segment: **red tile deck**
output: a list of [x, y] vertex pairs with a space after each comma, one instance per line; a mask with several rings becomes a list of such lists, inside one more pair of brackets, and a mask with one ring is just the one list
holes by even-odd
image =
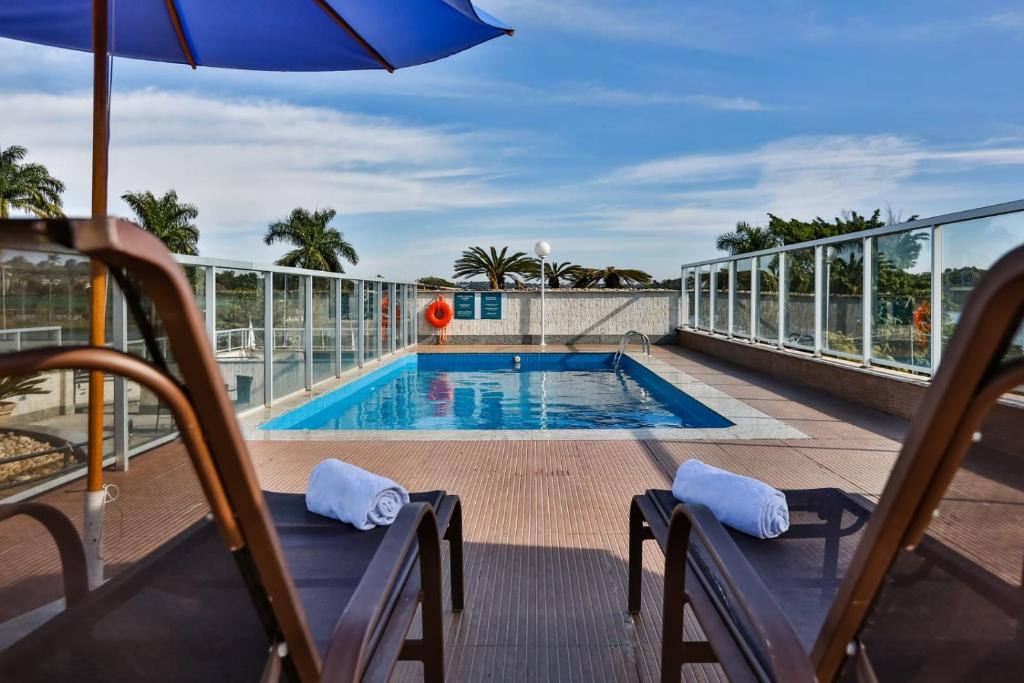
[[[323, 458], [337, 457], [393, 478], [411, 489], [443, 488], [462, 496], [465, 512], [467, 608], [462, 615], [447, 615], [446, 643], [450, 681], [657, 681], [660, 621], [661, 557], [653, 544], [647, 554], [643, 613], [634, 620], [625, 609], [628, 507], [630, 496], [648, 488], [667, 487], [677, 463], [694, 456], [781, 487], [835, 486], [877, 497], [894, 462], [905, 421], [673, 347], [658, 347], [654, 353], [679, 368], [810, 435], [811, 439], [790, 441], [652, 442], [631, 441], [341, 442], [251, 442], [251, 452], [263, 485], [267, 490], [302, 491], [310, 469]], [[106, 535], [107, 558], [112, 572], [139, 558], [206, 512], [205, 504], [180, 445], [171, 444], [132, 460], [130, 473], [111, 472], [106, 479], [121, 486], [120, 498], [109, 508]], [[60, 596], [55, 549], [39, 542], [34, 522], [15, 521], [0, 526], [0, 620]], [[81, 523], [81, 482], [44, 495]], [[686, 667], [685, 681], [714, 681], [724, 678], [715, 666]], [[395, 680], [418, 680], [416, 666], [401, 665]], [[1006, 492], [1006, 503], [1019, 504], [1019, 491]]]

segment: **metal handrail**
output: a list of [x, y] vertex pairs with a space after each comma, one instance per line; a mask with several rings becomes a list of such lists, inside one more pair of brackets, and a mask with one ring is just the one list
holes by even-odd
[[642, 351], [645, 355], [650, 356], [650, 338], [645, 334], [636, 330], [630, 330], [625, 333], [621, 337], [617, 352], [613, 358], [613, 369], [618, 369], [620, 360], [626, 349], [629, 339], [633, 336], [639, 336], [642, 346]]

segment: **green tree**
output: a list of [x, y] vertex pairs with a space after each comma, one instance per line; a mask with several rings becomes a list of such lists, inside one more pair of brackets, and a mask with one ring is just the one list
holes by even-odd
[[492, 245], [489, 252], [480, 247], [472, 247], [464, 251], [459, 259], [455, 262], [454, 277], [471, 277], [481, 275], [487, 278], [492, 289], [504, 289], [506, 278], [511, 278], [514, 282], [519, 282], [520, 276], [528, 277], [538, 269], [535, 261], [523, 252], [508, 253], [508, 247], [504, 247], [500, 253]]
[[623, 284], [632, 285], [648, 285], [652, 280], [651, 275], [643, 271], [635, 269], [619, 269], [613, 266], [595, 269], [591, 268], [581, 268], [574, 283], [574, 287], [590, 287], [602, 282], [606, 288], [613, 289], [621, 288]]
[[[545, 262], [544, 269], [547, 287], [555, 289], [560, 288], [562, 282], [572, 282], [577, 278], [581, 270], [580, 266], [567, 261], [565, 262]], [[539, 267], [535, 260], [533, 269], [528, 279], [533, 280], [540, 280]]]
[[21, 163], [27, 155], [27, 149], [20, 146], [12, 146], [0, 149], [0, 218], [8, 218], [12, 209], [26, 212], [42, 218], [63, 216], [62, 194], [66, 188], [62, 182], [51, 175], [45, 166], [35, 163]]
[[121, 197], [133, 212], [136, 222], [144, 229], [158, 237], [172, 253], [192, 255], [198, 254], [199, 229], [194, 222], [198, 216], [198, 210], [194, 205], [179, 201], [176, 191], [170, 188], [162, 197], [156, 197], [151, 191], [137, 192], [127, 192]]
[[854, 211], [847, 213], [835, 218], [831, 222], [818, 217], [811, 221], [802, 221], [798, 219], [784, 219], [769, 213], [769, 222], [766, 229], [784, 245], [788, 245], [886, 226], [886, 222], [881, 219], [881, 210], [876, 209], [868, 218]]
[[442, 288], [454, 288], [455, 284], [452, 282], [440, 277], [432, 276], [428, 276], [417, 279], [417, 281], [420, 286], [431, 289]]
[[[855, 212], [846, 212], [830, 221], [818, 217], [810, 221], [804, 221], [797, 219], [784, 219], [769, 212], [768, 226], [753, 226], [745, 222], [738, 223], [735, 231], [722, 234], [716, 239], [716, 248], [734, 255], [835, 236], [884, 226], [889, 224], [881, 219], [881, 209], [877, 209], [868, 217]], [[890, 220], [900, 221], [900, 216], [890, 210], [888, 214]], [[908, 220], [914, 220], [917, 216], [913, 216]]]
[[746, 222], [738, 222], [734, 231], [722, 234], [716, 240], [716, 248], [721, 251], [725, 251], [731, 255], [735, 255], [754, 251], [758, 251], [778, 246], [781, 242], [778, 236], [774, 234], [767, 228], [759, 226], [753, 226]]
[[342, 233], [328, 225], [336, 215], [336, 211], [330, 208], [319, 209], [312, 212], [302, 208], [295, 208], [287, 219], [270, 224], [263, 241], [268, 245], [279, 241], [288, 243], [295, 248], [276, 261], [277, 265], [341, 273], [345, 273], [342, 263], [343, 259], [354, 265], [358, 263], [358, 256], [353, 246], [345, 240]]

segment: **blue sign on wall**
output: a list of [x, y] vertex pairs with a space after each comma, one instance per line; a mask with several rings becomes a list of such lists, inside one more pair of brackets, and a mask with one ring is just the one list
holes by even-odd
[[476, 315], [475, 309], [476, 305], [475, 300], [477, 296], [473, 293], [454, 293], [454, 319], [469, 320], [475, 319]]
[[480, 315], [481, 319], [494, 320], [502, 319], [502, 303], [503, 295], [500, 293], [481, 293], [481, 298]]

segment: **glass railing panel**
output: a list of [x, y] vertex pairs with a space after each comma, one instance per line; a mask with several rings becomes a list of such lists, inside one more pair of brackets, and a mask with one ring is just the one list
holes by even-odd
[[[44, 482], [83, 469], [87, 446], [89, 373], [85, 371], [61, 370], [0, 380], [0, 500]], [[5, 249], [0, 256], [0, 353], [50, 346], [88, 344], [90, 320], [90, 268], [88, 259], [79, 255]], [[107, 374], [104, 378], [104, 455], [109, 456], [114, 453], [113, 434], [114, 379]], [[108, 287], [105, 328], [107, 344], [113, 340], [112, 287]]]
[[762, 256], [758, 258], [758, 308], [757, 312], [758, 320], [757, 340], [774, 344], [778, 341], [779, 304], [779, 257], [777, 253], [769, 256]]
[[726, 335], [729, 331], [729, 322], [728, 318], [729, 306], [729, 268], [727, 263], [713, 265], [712, 267], [716, 269], [714, 325], [714, 331]]
[[264, 357], [266, 350], [266, 337], [264, 327], [264, 290], [266, 276], [263, 272], [226, 269], [217, 269], [215, 277], [215, 315], [214, 338], [215, 353], [229, 396], [238, 411], [264, 404]]
[[333, 279], [315, 277], [312, 281], [313, 285], [312, 299], [313, 311], [312, 376], [314, 383], [334, 376], [336, 355], [335, 336], [336, 304]]
[[823, 255], [825, 271], [823, 281], [822, 321], [823, 337], [821, 347], [824, 353], [854, 359], [862, 359], [863, 349], [863, 273], [864, 268], [863, 239], [856, 239], [825, 246]]
[[683, 288], [685, 320], [685, 324], [692, 328], [695, 326], [695, 317], [696, 309], [694, 304], [695, 268], [685, 268], [682, 275], [683, 281]]
[[[1001, 256], [1024, 243], [1024, 212], [943, 225], [941, 229], [942, 241], [942, 345], [947, 345], [969, 295], [978, 281]], [[1009, 354], [1015, 356], [1024, 355], [1024, 328], [1014, 337]]]
[[[64, 370], [10, 377], [0, 380], [0, 501], [63, 476], [84, 472], [87, 460], [88, 436], [88, 372], [83, 370]], [[113, 456], [113, 422], [114, 378], [105, 376], [104, 456]]]
[[340, 366], [342, 371], [357, 367], [358, 363], [357, 351], [358, 347], [358, 318], [360, 314], [358, 307], [358, 298], [356, 292], [356, 283], [348, 280], [341, 280], [341, 353]]
[[928, 372], [930, 367], [931, 319], [931, 228], [926, 228], [878, 236], [872, 240], [872, 338], [871, 363], [913, 371]]
[[183, 265], [182, 267], [191, 288], [196, 305], [203, 320], [206, 320], [207, 303], [206, 280], [206, 267], [191, 265]]
[[363, 349], [364, 361], [369, 361], [377, 358], [377, 348], [379, 317], [380, 297], [378, 291], [378, 283], [372, 282], [364, 282], [363, 318], [364, 328]]
[[698, 289], [697, 293], [698, 301], [698, 315], [697, 328], [706, 330], [710, 330], [710, 270], [708, 265], [698, 267], [697, 278]]
[[305, 316], [304, 297], [305, 277], [284, 273], [273, 273], [273, 313], [274, 331], [272, 344], [273, 354], [273, 398], [284, 396], [303, 389], [305, 385]]
[[[169, 410], [149, 389], [131, 380], [125, 379], [125, 401], [127, 413], [128, 438], [127, 443], [129, 450], [135, 449], [174, 433], [176, 426]], [[152, 362], [159, 356], [174, 376], [181, 378], [168, 338], [152, 304], [139, 287], [133, 287], [139, 298], [135, 306], [145, 317], [152, 329], [155, 351], [147, 344], [140, 327], [125, 296], [126, 322], [125, 350], [130, 353]], [[194, 297], [206, 299], [203, 295], [205, 288], [205, 274], [200, 268], [198, 273], [186, 270]]]
[[735, 267], [735, 276], [736, 280], [733, 295], [733, 307], [734, 311], [733, 324], [733, 335], [741, 337], [750, 338], [750, 316], [752, 275], [752, 259], [737, 259]]
[[[82, 256], [18, 250], [5, 250], [0, 256], [0, 352], [50, 345], [88, 345], [90, 312], [90, 268], [88, 259]], [[111, 309], [108, 295], [106, 338], [111, 339]]]
[[394, 337], [396, 328], [392, 306], [395, 293], [393, 283], [382, 283], [381, 315], [382, 319], [382, 353], [386, 354], [390, 352], [391, 344], [394, 343]]
[[784, 341], [787, 346], [813, 351], [815, 343], [815, 282], [815, 251], [812, 247], [786, 252], [786, 302], [784, 314]]
[[395, 297], [394, 314], [394, 345], [396, 350], [403, 348], [405, 344], [404, 326], [405, 290], [405, 286], [401, 284], [394, 284]]

